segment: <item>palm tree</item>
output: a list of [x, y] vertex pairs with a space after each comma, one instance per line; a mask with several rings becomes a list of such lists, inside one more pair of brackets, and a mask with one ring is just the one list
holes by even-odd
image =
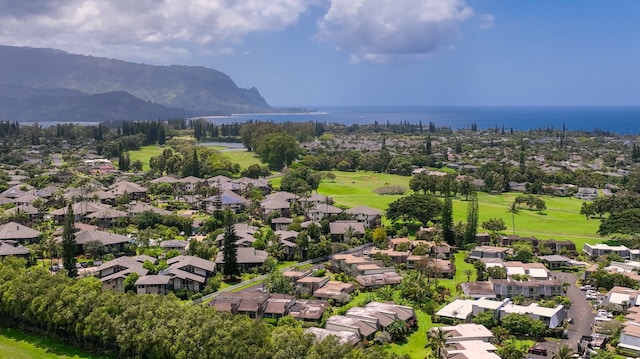
[[562, 344], [558, 349], [558, 351], [552, 355], [551, 359], [567, 359], [571, 358], [574, 353], [575, 353], [570, 347], [565, 344]]
[[516, 203], [517, 202], [513, 202], [510, 206], [507, 207], [507, 211], [512, 214], [512, 221], [513, 235], [515, 235], [515, 215], [519, 214], [520, 209]]
[[442, 328], [438, 327], [427, 331], [427, 342], [426, 347], [431, 349], [432, 353], [438, 358], [443, 358], [444, 353], [447, 347], [448, 332], [443, 331]]
[[467, 278], [467, 282], [470, 282], [470, 278], [474, 271], [473, 270], [469, 268], [465, 268], [463, 271], [463, 272]]

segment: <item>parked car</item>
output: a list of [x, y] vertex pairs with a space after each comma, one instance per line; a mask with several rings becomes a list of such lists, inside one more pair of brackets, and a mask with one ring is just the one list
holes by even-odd
[[538, 345], [535, 345], [529, 349], [527, 353], [539, 355], [546, 356], [548, 355], [547, 350], [547, 349], [543, 347]]
[[595, 290], [596, 288], [590, 285], [584, 285], [579, 288], [583, 291], [591, 290]]

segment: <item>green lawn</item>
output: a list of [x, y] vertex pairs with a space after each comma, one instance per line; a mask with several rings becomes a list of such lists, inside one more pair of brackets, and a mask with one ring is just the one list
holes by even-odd
[[388, 174], [384, 174], [369, 172], [350, 172], [332, 171], [337, 176], [334, 181], [323, 180], [319, 186], [318, 193], [330, 196], [336, 201], [336, 204], [351, 207], [362, 205], [366, 205], [375, 208], [385, 210], [389, 203], [401, 197], [397, 195], [378, 195], [372, 191], [378, 188], [388, 186], [402, 186], [408, 190], [409, 177]]
[[[596, 233], [599, 225], [599, 220], [588, 220], [579, 213], [583, 201], [573, 198], [541, 196], [545, 202], [547, 209], [542, 213], [531, 211], [523, 207], [519, 214], [515, 215], [515, 234], [522, 236], [534, 236], [541, 239], [572, 240], [580, 250], [585, 243], [597, 243], [607, 239], [599, 237]], [[368, 172], [350, 172], [333, 171], [336, 177], [335, 181], [322, 180], [317, 193], [330, 196], [335, 200], [336, 204], [351, 207], [361, 205], [365, 205], [385, 211], [389, 203], [401, 196], [379, 195], [372, 191], [380, 187], [392, 185], [399, 185], [408, 188], [410, 177], [386, 174], [380, 174]], [[491, 218], [502, 218], [507, 226], [506, 234], [513, 234], [512, 216], [507, 210], [508, 205], [512, 203], [519, 193], [507, 193], [496, 195], [478, 193], [479, 209], [479, 224]], [[460, 198], [454, 200], [454, 221], [466, 222], [466, 215], [468, 202]], [[478, 232], [484, 231], [479, 227]]]
[[[226, 147], [216, 146], [207, 146], [207, 148], [212, 148], [222, 152], [226, 156], [233, 162], [240, 164], [241, 169], [245, 169], [253, 164], [261, 164], [261, 161], [256, 157], [254, 153], [238, 149], [230, 149]], [[131, 161], [132, 162], [139, 160], [143, 163], [143, 171], [149, 170], [149, 162], [150, 158], [161, 154], [164, 149], [169, 147], [152, 145], [150, 146], [144, 146], [139, 150], [129, 152]]]
[[240, 164], [241, 169], [245, 169], [254, 164], [258, 164], [262, 165], [262, 162], [257, 158], [253, 152], [249, 152], [245, 150], [233, 149], [226, 150], [222, 150], [222, 153], [229, 158], [231, 162]]
[[162, 154], [163, 150], [168, 147], [153, 145], [150, 146], [144, 146], [139, 150], [129, 152], [131, 162], [138, 160], [142, 161], [143, 167], [143, 171], [149, 171], [149, 162], [150, 158]]
[[62, 344], [57, 341], [26, 334], [20, 332], [12, 329], [0, 328], [0, 358], [23, 359], [30, 359], [34, 358], [47, 359], [69, 359], [73, 358], [80, 359], [93, 359], [106, 358], [108, 357], [97, 356], [86, 353], [72, 347]]
[[407, 337], [407, 342], [400, 344], [393, 343], [385, 346], [388, 351], [401, 355], [407, 355], [413, 359], [422, 359], [426, 357], [429, 350], [425, 348], [426, 342], [426, 331], [435, 325], [431, 321], [431, 316], [420, 310], [416, 310], [416, 314], [418, 319], [418, 329]]
[[[507, 193], [499, 195], [492, 195], [484, 193], [478, 193], [479, 207], [479, 224], [491, 218], [502, 218], [508, 227], [504, 234], [513, 234], [513, 220], [515, 220], [515, 234], [522, 236], [534, 236], [541, 239], [572, 240], [580, 251], [585, 243], [597, 243], [606, 240], [596, 234], [599, 224], [598, 220], [588, 220], [579, 213], [583, 201], [573, 198], [540, 196], [545, 201], [547, 209], [541, 214], [536, 211], [531, 211], [524, 208], [517, 215], [513, 216], [507, 212], [507, 206], [513, 202], [518, 193]], [[465, 221], [467, 202], [463, 201], [454, 201], [454, 221]], [[480, 227], [478, 231], [483, 231]]]

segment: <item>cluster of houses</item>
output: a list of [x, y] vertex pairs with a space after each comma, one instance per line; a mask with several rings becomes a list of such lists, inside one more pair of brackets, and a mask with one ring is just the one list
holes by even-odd
[[627, 352], [633, 353], [636, 356], [640, 354], [640, 291], [634, 289], [616, 286], [611, 289], [603, 300], [603, 304], [616, 312], [624, 314], [624, 322], [620, 337], [618, 347], [623, 349]]
[[[506, 271], [507, 279], [490, 279], [486, 281], [468, 282], [460, 284], [465, 295], [472, 298], [510, 298], [520, 295], [526, 298], [535, 299], [563, 295], [562, 282], [553, 278], [543, 263], [525, 263], [514, 261], [505, 261], [506, 254], [511, 250], [508, 248], [500, 247], [478, 246], [471, 251], [470, 258], [482, 261], [487, 268], [494, 267], [502, 267]], [[569, 261], [571, 259], [555, 255], [550, 258], [548, 256], [549, 263], [557, 263], [554, 257], [560, 257], [559, 262]]]
[[187, 289], [194, 292], [200, 292], [204, 287], [207, 280], [215, 274], [216, 263], [197, 257], [180, 255], [167, 260], [168, 268], [164, 269], [153, 275], [149, 274], [149, 270], [143, 267], [145, 262], [156, 263], [156, 258], [144, 255], [132, 257], [120, 257], [104, 263], [97, 268], [96, 274], [100, 279], [105, 289], [111, 289], [124, 292], [124, 282], [127, 276], [133, 273], [137, 273], [139, 277], [135, 283], [137, 294], [165, 294], [174, 290]]
[[369, 256], [374, 258], [378, 255], [385, 255], [390, 257], [395, 264], [403, 264], [409, 269], [413, 269], [422, 263], [433, 267], [435, 272], [440, 276], [444, 278], [452, 278], [455, 274], [455, 266], [450, 259], [453, 254], [453, 250], [447, 243], [422, 240], [411, 240], [408, 238], [394, 238], [389, 240], [389, 247], [385, 249], [374, 248], [369, 252]]
[[389, 326], [398, 320], [404, 321], [409, 328], [413, 328], [417, 323], [417, 319], [415, 311], [412, 307], [404, 306], [391, 303], [371, 302], [362, 307], [353, 307], [346, 311], [344, 315], [335, 315], [330, 317], [327, 321], [324, 328], [314, 327], [307, 328], [304, 332], [314, 334], [319, 341], [329, 335], [335, 335], [342, 343], [350, 343], [354, 345], [363, 340], [372, 340], [377, 332], [385, 332]]

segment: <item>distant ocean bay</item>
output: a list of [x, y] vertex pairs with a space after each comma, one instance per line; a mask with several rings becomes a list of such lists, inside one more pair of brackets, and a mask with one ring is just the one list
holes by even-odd
[[317, 121], [326, 123], [355, 124], [373, 124], [376, 120], [380, 125], [408, 122], [414, 124], [422, 123], [426, 127], [431, 121], [438, 127], [446, 126], [455, 129], [468, 128], [474, 123], [481, 129], [485, 129], [504, 126], [505, 129], [524, 130], [552, 127], [561, 129], [564, 124], [568, 130], [580, 130], [591, 131], [595, 129], [625, 134], [640, 134], [640, 107], [593, 107], [305, 107], [314, 112], [302, 113], [255, 114], [244, 114], [225, 116], [205, 117], [215, 123], [225, 123], [250, 121], [297, 122]]

